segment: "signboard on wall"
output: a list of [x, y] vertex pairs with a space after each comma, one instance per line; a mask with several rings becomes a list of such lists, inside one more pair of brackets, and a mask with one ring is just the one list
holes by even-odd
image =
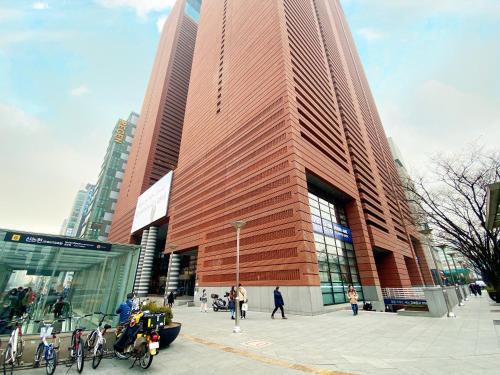
[[10, 242], [47, 246], [51, 246], [74, 249], [92, 250], [109, 251], [111, 250], [111, 244], [75, 239], [68, 238], [34, 234], [30, 233], [6, 232], [4, 240]]
[[142, 194], [138, 198], [135, 212], [131, 232], [132, 233], [166, 216], [168, 211], [168, 207], [169, 197], [173, 175], [173, 171], [170, 171]]

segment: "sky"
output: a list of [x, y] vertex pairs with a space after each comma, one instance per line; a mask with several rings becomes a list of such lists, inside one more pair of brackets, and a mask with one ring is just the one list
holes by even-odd
[[[174, 0], [0, 0], [0, 215], [0, 227], [58, 234], [63, 221], [68, 215], [77, 191], [86, 183], [96, 181], [111, 132], [118, 118], [126, 118], [132, 110], [139, 113], [159, 39], [159, 33]], [[396, 142], [411, 173], [424, 174], [429, 158], [439, 152], [457, 152], [472, 141], [498, 150], [500, 142], [500, 0], [341, 0], [387, 135]]]

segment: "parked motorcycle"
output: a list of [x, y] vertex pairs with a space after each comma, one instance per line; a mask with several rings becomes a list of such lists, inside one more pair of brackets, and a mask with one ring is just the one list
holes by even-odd
[[158, 354], [160, 336], [157, 332], [158, 323], [164, 320], [164, 314], [150, 314], [146, 311], [140, 311], [132, 315], [130, 320], [127, 325], [118, 335], [114, 345], [115, 355], [121, 359], [133, 358], [134, 360], [131, 369], [138, 360], [141, 368], [146, 369], [150, 367], [154, 356]]
[[219, 297], [219, 295], [215, 294], [211, 294], [212, 302], [212, 307], [214, 311], [214, 312], [221, 311], [228, 311], [229, 309], [229, 302], [228, 298], [230, 294], [226, 292], [225, 296], [223, 296], [227, 299], [225, 301], [224, 299]]

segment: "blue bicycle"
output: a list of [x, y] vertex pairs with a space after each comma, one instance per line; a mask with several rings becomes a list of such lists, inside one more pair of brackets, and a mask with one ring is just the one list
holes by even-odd
[[[34, 367], [39, 367], [43, 358], [44, 361], [47, 375], [52, 375], [55, 371], [57, 364], [57, 355], [59, 348], [60, 344], [60, 340], [57, 336], [56, 332], [54, 332], [54, 326], [55, 322], [64, 322], [64, 319], [58, 319], [51, 322], [48, 322], [40, 320], [35, 320], [34, 323], [42, 323], [42, 326], [40, 332], [41, 341], [38, 346], [35, 352], [34, 363]], [[47, 339], [52, 336], [53, 342], [49, 343]]]

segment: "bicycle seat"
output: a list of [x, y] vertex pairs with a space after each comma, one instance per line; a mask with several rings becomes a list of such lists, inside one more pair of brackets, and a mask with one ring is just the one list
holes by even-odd
[[104, 326], [104, 330], [105, 328], [106, 330], [111, 328], [113, 327], [109, 324], [105, 324]]

